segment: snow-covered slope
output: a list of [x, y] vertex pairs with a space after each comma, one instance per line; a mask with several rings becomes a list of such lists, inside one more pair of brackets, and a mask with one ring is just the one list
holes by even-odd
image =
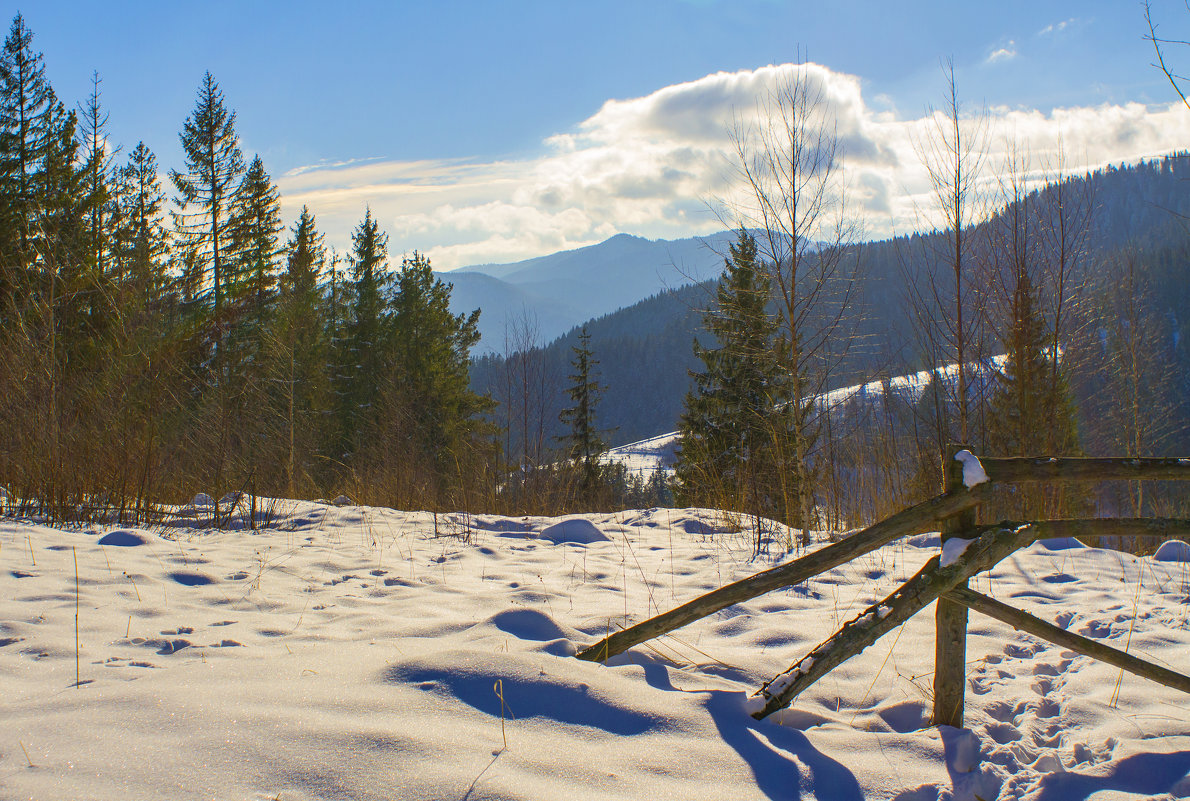
[[[679, 445], [678, 432], [670, 432], [646, 439], [613, 448], [603, 453], [600, 458], [604, 463], [622, 464], [633, 474], [646, 477], [658, 470], [672, 470]], [[887, 382], [888, 390], [904, 400], [912, 401], [917, 399], [928, 385], [932, 374], [937, 374], [943, 381], [954, 381], [957, 376], [957, 365], [949, 365], [934, 370], [926, 370], [907, 375], [893, 377]], [[885, 383], [880, 380], [831, 390], [818, 397], [818, 404], [830, 407], [837, 407], [852, 401], [863, 401], [879, 398], [885, 390]], [[998, 370], [1003, 368], [1005, 357], [1001, 355], [991, 358], [991, 366]]]
[[[61, 530], [0, 519], [0, 798], [53, 799], [676, 799], [1136, 799], [1190, 794], [1190, 722], [1186, 697], [973, 615], [969, 640], [968, 730], [926, 728], [933, 649], [931, 608], [813, 687], [776, 721], [756, 722], [744, 713], [744, 698], [939, 552], [937, 536], [924, 535], [896, 543], [804, 584], [739, 604], [600, 666], [571, 658], [575, 650], [610, 631], [786, 558], [780, 552], [751, 563], [749, 540], [711, 512], [676, 508], [559, 519], [432, 515], [370, 508], [281, 503], [270, 527], [257, 533], [202, 528]], [[976, 588], [1063, 626], [1179, 670], [1190, 664], [1190, 563], [1134, 557], [1066, 542], [1034, 545], [974, 582]], [[77, 619], [81, 684], [75, 686]]]

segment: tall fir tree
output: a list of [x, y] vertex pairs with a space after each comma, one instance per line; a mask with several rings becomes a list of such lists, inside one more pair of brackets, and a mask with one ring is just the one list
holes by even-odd
[[704, 315], [704, 325], [716, 339], [717, 347], [705, 347], [696, 340], [693, 347], [705, 369], [693, 374], [694, 386], [686, 398], [685, 409], [679, 423], [680, 448], [676, 468], [679, 493], [684, 502], [708, 504], [792, 522], [798, 508], [790, 463], [792, 456], [791, 427], [795, 420], [789, 384], [780, 362], [779, 322], [770, 310], [772, 293], [770, 273], [760, 262], [752, 235], [742, 229], [726, 260], [713, 308]]
[[156, 157], [143, 142], [139, 142], [117, 174], [116, 191], [114, 243], [117, 279], [144, 309], [150, 309], [157, 305], [170, 279], [165, 272], [169, 253], [169, 236], [163, 220], [165, 200], [158, 173]]
[[430, 479], [429, 491], [442, 503], [444, 489], [463, 480], [464, 465], [471, 464], [485, 428], [477, 416], [488, 407], [484, 399], [472, 392], [469, 385], [470, 350], [479, 340], [478, 325], [479, 311], [456, 315], [450, 311], [451, 286], [434, 276], [429, 259], [415, 251], [412, 256], [404, 259], [396, 278], [393, 300], [392, 342], [395, 380], [389, 385], [389, 410], [397, 414], [414, 449], [413, 456]]
[[304, 206], [286, 245], [286, 268], [279, 278], [275, 332], [271, 357], [285, 443], [285, 461], [286, 491], [289, 497], [315, 489], [320, 471], [316, 462], [325, 449], [320, 434], [326, 429], [322, 414], [330, 410], [327, 364], [329, 349], [327, 318], [328, 306], [323, 299], [320, 283], [326, 264], [326, 252], [323, 237], [317, 230], [314, 215]]
[[0, 302], [11, 300], [32, 267], [34, 244], [38, 228], [36, 221], [42, 194], [41, 187], [45, 160], [54, 143], [53, 113], [57, 103], [46, 77], [42, 55], [32, 50], [33, 35], [18, 12], [14, 18], [0, 57], [0, 269], [0, 294]]
[[340, 446], [343, 457], [348, 457], [359, 448], [374, 422], [382, 377], [385, 373], [386, 357], [390, 347], [388, 330], [391, 316], [388, 306], [388, 294], [392, 279], [388, 271], [387, 235], [381, 231], [369, 208], [352, 235], [352, 251], [349, 257], [351, 276], [348, 318], [340, 341], [335, 376], [340, 425]]
[[596, 411], [601, 395], [606, 388], [600, 385], [594, 372], [598, 364], [590, 345], [590, 335], [585, 326], [580, 331], [578, 345], [572, 347], [570, 386], [565, 390], [572, 404], [561, 411], [560, 419], [570, 430], [559, 438], [567, 459], [578, 471], [580, 501], [589, 503], [593, 500], [603, 471], [598, 457], [608, 448], [596, 422]]
[[260, 157], [256, 156], [246, 170], [237, 193], [234, 221], [231, 240], [235, 260], [229, 279], [235, 304], [243, 308], [241, 316], [262, 318], [275, 292], [280, 254], [279, 235], [285, 229], [280, 217], [279, 193], [265, 169]]
[[187, 171], [170, 170], [170, 178], [177, 192], [174, 200], [177, 210], [173, 212], [178, 245], [192, 257], [190, 267], [198, 270], [199, 287], [209, 286], [211, 312], [208, 344], [215, 352], [216, 371], [220, 370], [219, 353], [226, 330], [224, 299], [236, 253], [229, 252], [235, 223], [240, 180], [246, 168], [235, 129], [235, 113], [225, 109], [223, 94], [211, 73], [206, 72], [197, 93], [196, 106], [185, 122], [180, 137]]

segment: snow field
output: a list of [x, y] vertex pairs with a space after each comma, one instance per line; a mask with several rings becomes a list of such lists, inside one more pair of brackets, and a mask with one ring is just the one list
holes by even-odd
[[[937, 534], [907, 538], [793, 588], [744, 602], [598, 666], [571, 658], [577, 649], [613, 630], [790, 557], [778, 553], [750, 562], [751, 536], [731, 531], [714, 511], [661, 509], [557, 519], [461, 515], [433, 516], [382, 509], [282, 502], [274, 526], [261, 532], [118, 528], [66, 531], [6, 519], [0, 529], [0, 797], [48, 799], [201, 798], [236, 799], [604, 798], [1039, 799], [1179, 797], [1190, 793], [1190, 698], [971, 614], [968, 642], [967, 730], [927, 728], [933, 656], [932, 607], [831, 673], [770, 721], [756, 722], [745, 713], [746, 697], [915, 572], [940, 547]], [[972, 582], [972, 587], [1069, 629], [1182, 672], [1190, 670], [1190, 565], [1172, 545], [1168, 562], [1063, 542], [1036, 543]], [[75, 687], [75, 555], [78, 563], [81, 686]]]

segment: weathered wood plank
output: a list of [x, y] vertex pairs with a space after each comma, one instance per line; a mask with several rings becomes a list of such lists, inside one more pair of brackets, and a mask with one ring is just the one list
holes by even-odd
[[[965, 697], [966, 679], [965, 675], [967, 615], [967, 608], [940, 597], [936, 608], [935, 621], [935, 669], [934, 678], [933, 721], [958, 728], [962, 726]], [[969, 450], [966, 445], [949, 444], [942, 464], [946, 492], [955, 492], [964, 486], [964, 465], [955, 458], [960, 451]], [[941, 540], [943, 545], [952, 538], [973, 538], [976, 510], [972, 508], [942, 521]]]
[[976, 506], [988, 497], [991, 484], [981, 484], [970, 490], [964, 488], [915, 505], [844, 539], [798, 559], [714, 590], [673, 609], [614, 633], [581, 651], [576, 657], [589, 661], [603, 661], [645, 641], [667, 633], [730, 606], [786, 586], [794, 585], [872, 551], [900, 537], [932, 530], [939, 520]]
[[1015, 529], [993, 529], [971, 542], [964, 553], [951, 565], [941, 566], [939, 556], [932, 557], [917, 574], [884, 600], [873, 605], [802, 659], [764, 685], [750, 700], [750, 714], [759, 719], [787, 706], [798, 695], [831, 670], [862, 651], [883, 635], [903, 623], [927, 605], [971, 576], [988, 569], [1035, 539], [1034, 532], [1027, 526]]
[[1037, 539], [1089, 536], [1100, 537], [1129, 537], [1144, 536], [1170, 538], [1190, 536], [1190, 519], [1164, 518], [1091, 518], [1089, 519], [1059, 519], [1030, 523], [1039, 531]]
[[967, 588], [955, 588], [944, 596], [968, 608], [1060, 646], [1101, 661], [1169, 687], [1190, 693], [1190, 677], [1150, 663], [1100, 642], [1067, 631], [1020, 610]]
[[1161, 457], [980, 457], [980, 462], [992, 482], [1017, 483], [1058, 480], [1091, 481], [1148, 479], [1159, 480], [1190, 480], [1190, 458]]

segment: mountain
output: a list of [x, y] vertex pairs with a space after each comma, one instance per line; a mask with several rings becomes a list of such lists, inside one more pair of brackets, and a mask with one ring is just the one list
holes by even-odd
[[[1190, 199], [1190, 156], [1184, 153], [1135, 165], [1108, 168], [1073, 180], [1071, 194], [1094, 206], [1082, 250], [1087, 302], [1091, 302], [1133, 252], [1143, 254], [1154, 290], [1144, 310], [1163, 323], [1171, 346], [1170, 360], [1178, 377], [1190, 376]], [[700, 314], [713, 302], [721, 259], [709, 271], [711, 280], [662, 292], [586, 322], [598, 366], [598, 380], [607, 387], [597, 411], [600, 427], [611, 432], [607, 439], [613, 445], [635, 442], [675, 429], [690, 382], [688, 371], [700, 366], [690, 347], [695, 336], [710, 344]], [[862, 312], [851, 330], [855, 344], [835, 370], [830, 389], [866, 382], [877, 376], [912, 373], [926, 366], [920, 357], [904, 287], [905, 276], [919, 274], [932, 254], [945, 250], [938, 234], [919, 234], [856, 246], [865, 278], [856, 307]], [[562, 393], [578, 331], [576, 327], [534, 352], [553, 388], [538, 415], [544, 422], [546, 440], [563, 432], [557, 417], [566, 400]], [[491, 351], [472, 361], [472, 387], [505, 403], [507, 379], [505, 361]], [[512, 278], [522, 269], [535, 278], [542, 262], [551, 258], [565, 264], [579, 250], [512, 265], [487, 268]], [[1190, 400], [1171, 424], [1190, 430]], [[1083, 401], [1094, 394], [1095, 388], [1076, 381], [1075, 393]], [[727, 233], [711, 240], [726, 249]], [[590, 250], [635, 237], [616, 237]], [[1087, 433], [1103, 423], [1086, 420]]]
[[723, 255], [736, 234], [727, 230], [708, 236], [673, 240], [651, 240], [622, 233], [598, 244], [513, 263], [480, 265], [437, 274], [440, 279], [453, 284], [452, 311], [459, 314], [481, 309], [480, 325], [481, 340], [475, 355], [503, 352], [506, 327], [526, 317], [536, 324], [538, 344], [550, 342], [581, 323], [631, 305], [657, 293], [714, 278], [723, 270]]

